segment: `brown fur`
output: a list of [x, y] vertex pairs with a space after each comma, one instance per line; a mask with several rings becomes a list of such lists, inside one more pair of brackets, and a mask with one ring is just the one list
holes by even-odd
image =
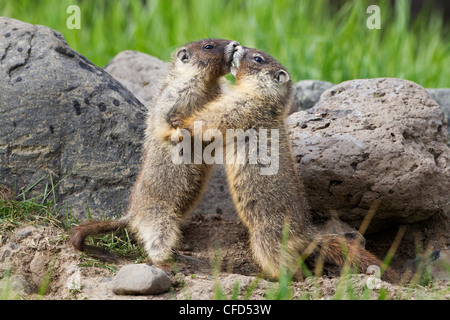
[[[227, 129], [255, 129], [260, 139], [260, 129], [279, 129], [279, 171], [272, 175], [261, 175], [260, 170], [265, 165], [249, 163], [248, 152], [244, 164], [226, 164], [226, 173], [232, 196], [239, 216], [249, 230], [251, 247], [256, 261], [264, 270], [274, 277], [278, 277], [283, 266], [295, 272], [300, 255], [311, 243], [316, 242], [317, 246], [314, 250], [324, 252], [325, 258], [342, 267], [344, 263], [345, 252], [343, 251], [340, 238], [336, 236], [318, 238], [316, 229], [311, 222], [310, 215], [303, 191], [303, 187], [294, 165], [291, 153], [290, 141], [284, 123], [284, 119], [293, 101], [293, 90], [289, 75], [285, 68], [269, 55], [255, 49], [240, 47], [235, 56], [235, 62], [238, 66], [231, 68], [236, 78], [236, 86], [229, 92], [222, 95], [191, 116], [183, 116], [173, 122], [194, 134], [194, 122], [201, 121], [203, 133], [209, 129], [219, 129], [225, 138]], [[353, 266], [359, 265], [362, 270], [372, 264], [380, 265], [380, 261], [362, 247], [346, 242], [351, 251], [356, 252], [350, 259]], [[225, 146], [224, 154], [231, 152], [236, 153], [235, 144]], [[284, 226], [289, 226], [283, 251]], [[198, 139], [211, 140], [211, 136], [194, 136]]]
[[157, 98], [153, 102], [154, 108], [148, 113], [145, 143], [141, 168], [131, 194], [127, 215], [117, 225], [113, 222], [93, 222], [82, 225], [73, 229], [70, 242], [77, 250], [85, 250], [84, 240], [88, 235], [115, 230], [119, 227], [128, 227], [143, 244], [150, 259], [155, 263], [160, 263], [169, 258], [179, 238], [179, 228], [181, 223], [194, 206], [202, 194], [210, 172], [210, 166], [203, 164], [181, 165], [174, 164], [171, 158], [172, 142], [166, 136], [173, 129], [167, 119], [171, 112], [182, 112], [188, 115], [203, 108], [205, 104], [220, 95], [224, 87], [224, 75], [229, 72], [233, 52], [238, 43], [233, 41], [218, 39], [206, 39], [187, 44], [175, 52], [170, 70]]
[[[358, 272], [366, 272], [371, 265], [375, 265], [382, 268], [382, 263], [378, 258], [355, 242], [339, 236], [327, 236], [322, 238], [318, 242], [318, 249], [323, 255], [327, 262], [335, 264], [341, 268], [349, 268]], [[397, 281], [397, 275], [392, 269], [386, 268], [382, 273], [381, 278], [386, 281], [393, 282]]]

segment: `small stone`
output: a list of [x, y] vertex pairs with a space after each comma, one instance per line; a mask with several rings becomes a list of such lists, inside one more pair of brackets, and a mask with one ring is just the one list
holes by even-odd
[[49, 255], [47, 253], [37, 251], [33, 259], [30, 264], [30, 270], [32, 279], [36, 286], [40, 286], [45, 277], [48, 273], [49, 272], [48, 263], [50, 259]]
[[23, 275], [14, 275], [10, 277], [6, 277], [0, 281], [0, 293], [2, 290], [6, 290], [8, 296], [5, 298], [10, 299], [15, 299], [18, 297], [28, 295], [32, 293], [32, 290], [30, 285], [26, 279]]
[[80, 267], [76, 266], [69, 266], [67, 272], [69, 276], [68, 277], [66, 281], [66, 288], [70, 290], [80, 290], [81, 288], [81, 272]]
[[166, 293], [171, 285], [171, 280], [164, 271], [154, 266], [146, 264], [132, 264], [123, 266], [111, 282], [111, 288], [114, 293], [118, 295], [142, 295]]
[[12, 250], [15, 250], [19, 248], [19, 245], [13, 242], [9, 242], [11, 243], [9, 245]]
[[9, 249], [5, 249], [2, 254], [0, 258], [0, 262], [4, 262], [6, 259], [6, 258], [10, 256], [11, 252]]
[[450, 280], [450, 249], [445, 249], [447, 250], [440, 250], [438, 254], [438, 256], [431, 264], [431, 272], [432, 276], [434, 279], [445, 280]]
[[32, 231], [30, 230], [28, 230], [23, 232], [17, 233], [18, 238], [19, 237], [25, 238], [31, 235], [32, 233]]
[[30, 225], [31, 226], [26, 226], [15, 230], [15, 236], [19, 237], [20, 238], [25, 238], [31, 235], [32, 235], [33, 231], [35, 231], [36, 228], [35, 227]]

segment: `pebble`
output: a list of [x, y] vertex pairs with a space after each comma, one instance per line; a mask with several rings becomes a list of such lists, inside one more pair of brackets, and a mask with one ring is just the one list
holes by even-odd
[[435, 260], [431, 263], [431, 273], [434, 279], [445, 280], [450, 281], [450, 249], [445, 249], [447, 250], [440, 250], [438, 255]]
[[4, 298], [11, 299], [15, 299], [19, 296], [23, 296], [31, 294], [32, 292], [31, 286], [23, 275], [12, 275], [14, 276], [4, 278], [0, 282], [0, 292], [6, 289], [6, 297]]
[[120, 270], [111, 282], [110, 287], [115, 294], [120, 295], [145, 295], [158, 294], [167, 292], [171, 285], [171, 281], [168, 275], [162, 270], [152, 265], [146, 264], [131, 264], [123, 267]]
[[17, 236], [24, 238], [25, 238], [32, 234], [32, 231], [30, 230], [28, 230], [23, 232], [17, 233]]
[[11, 252], [9, 249], [5, 249], [0, 258], [0, 262], [4, 262], [6, 259], [6, 258], [10, 256]]
[[416, 258], [410, 261], [407, 265], [407, 269], [415, 276], [418, 271], [422, 269], [421, 277], [430, 279], [443, 280], [450, 281], [450, 249], [445, 249], [443, 250], [437, 250], [432, 252], [429, 257], [426, 258], [425, 263], [422, 256]]
[[19, 245], [13, 242], [9, 242], [11, 243], [9, 245], [12, 250], [15, 250], [19, 248]]

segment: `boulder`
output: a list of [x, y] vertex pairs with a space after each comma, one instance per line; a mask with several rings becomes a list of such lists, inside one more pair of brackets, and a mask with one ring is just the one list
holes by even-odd
[[424, 220], [448, 207], [450, 203], [450, 148], [446, 145], [447, 129], [443, 109], [432, 99], [424, 88], [412, 82], [399, 79], [382, 78], [347, 81], [331, 88], [323, 93], [319, 102], [313, 108], [290, 115], [286, 121], [291, 136], [293, 155], [296, 160], [298, 170], [304, 182], [306, 193], [314, 215], [321, 217], [329, 217], [335, 211], [340, 218], [354, 226], [358, 227], [373, 204], [378, 202], [379, 206], [370, 226], [372, 230], [382, 225], [386, 227], [393, 223], [412, 223]]
[[44, 196], [57, 202], [64, 215], [67, 211], [77, 217], [86, 217], [89, 209], [94, 217], [103, 214], [111, 216], [124, 211], [128, 198], [129, 190], [139, 169], [144, 126], [145, 108], [128, 89], [107, 73], [94, 65], [77, 52], [70, 48], [60, 33], [44, 26], [33, 25], [9, 18], [0, 17], [0, 111], [0, 183], [20, 192], [32, 188], [25, 193], [27, 197]]
[[427, 90], [432, 98], [437, 101], [439, 105], [443, 108], [445, 114], [448, 127], [448, 134], [447, 145], [449, 145], [450, 147], [450, 89], [444, 88], [440, 88], [438, 89], [427, 89]]
[[322, 93], [333, 86], [333, 83], [325, 81], [313, 80], [303, 80], [298, 82], [294, 86], [294, 90], [295, 92], [293, 108], [289, 114], [299, 111], [308, 109], [314, 106], [319, 100]]
[[169, 63], [164, 62], [159, 59], [147, 54], [136, 51], [126, 50], [116, 55], [103, 69], [120, 82], [136, 96], [141, 102], [147, 106], [156, 95], [169, 68]]
[[[294, 88], [295, 90], [294, 103], [290, 113], [289, 114], [299, 111], [306, 110], [314, 106], [320, 99], [321, 94], [328, 89], [335, 85], [330, 82], [317, 80], [301, 80], [295, 84]], [[431, 97], [443, 108], [448, 128], [448, 134], [447, 145], [450, 145], [450, 123], [449, 119], [450, 115], [450, 89], [442, 88], [434, 89], [427, 89], [427, 90]]]

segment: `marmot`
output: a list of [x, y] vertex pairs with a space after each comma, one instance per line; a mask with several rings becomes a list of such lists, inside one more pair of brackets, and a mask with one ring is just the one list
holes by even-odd
[[141, 168], [131, 193], [127, 214], [120, 219], [103, 222], [96, 221], [82, 224], [72, 229], [69, 242], [78, 250], [85, 251], [105, 260], [114, 259], [113, 255], [109, 255], [106, 251], [99, 248], [85, 245], [83, 240], [89, 235], [108, 232], [128, 227], [143, 244], [148, 255], [153, 263], [158, 264], [169, 258], [180, 234], [180, 224], [202, 195], [212, 167], [203, 163], [197, 164], [181, 165], [173, 163], [171, 158], [172, 142], [164, 138], [172, 128], [167, 116], [174, 112], [179, 112], [188, 115], [200, 110], [208, 103], [220, 95], [226, 83], [224, 76], [229, 73], [234, 52], [239, 43], [235, 41], [219, 39], [206, 39], [189, 43], [177, 50], [173, 57], [169, 73], [154, 103], [154, 108], [147, 114], [144, 149]]
[[[229, 129], [254, 130], [259, 141], [266, 137], [270, 145], [279, 144], [278, 170], [272, 174], [261, 174], [261, 170], [268, 165], [261, 158], [251, 165], [250, 150], [255, 147], [250, 144], [251, 137], [244, 142], [247, 150], [241, 163], [225, 163], [227, 178], [233, 200], [239, 216], [249, 231], [250, 243], [256, 262], [268, 273], [275, 278], [279, 277], [282, 266], [293, 272], [298, 268], [297, 262], [299, 258], [312, 243], [316, 243], [316, 252], [321, 252], [326, 261], [343, 267], [347, 252], [350, 259], [350, 265], [365, 272], [370, 265], [381, 265], [381, 261], [363, 248], [340, 236], [331, 235], [318, 237], [316, 227], [312, 224], [309, 209], [302, 190], [302, 184], [294, 166], [288, 134], [283, 121], [293, 101], [293, 89], [289, 74], [283, 66], [268, 54], [255, 49], [239, 47], [234, 56], [233, 66], [231, 70], [236, 79], [236, 86], [191, 116], [173, 115], [173, 126], [178, 129], [188, 129], [196, 139], [211, 140], [211, 135], [197, 136], [195, 129], [201, 123], [202, 132], [213, 129], [226, 136]], [[234, 137], [231, 142], [226, 138], [224, 154], [238, 156]], [[385, 279], [393, 280], [395, 273], [390, 270], [385, 272]], [[269, 131], [275, 133], [268, 136]]]

